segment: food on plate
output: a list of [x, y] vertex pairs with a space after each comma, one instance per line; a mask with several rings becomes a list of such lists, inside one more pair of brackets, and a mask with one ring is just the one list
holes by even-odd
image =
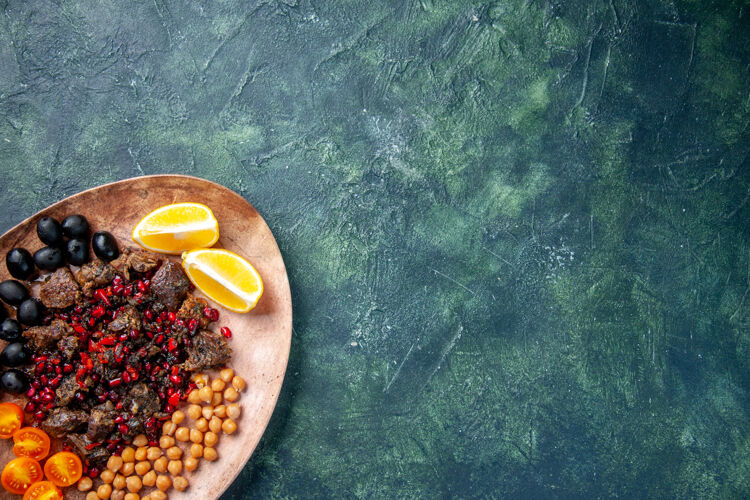
[[20, 429], [23, 423], [24, 418], [22, 410], [19, 406], [13, 403], [3, 402], [5, 403], [0, 403], [0, 439], [8, 439], [12, 437], [14, 433]]
[[119, 249], [116, 240], [112, 234], [106, 231], [98, 231], [93, 235], [92, 242], [92, 247], [95, 255], [104, 262], [109, 262], [115, 259], [119, 256]]
[[61, 223], [62, 230], [65, 236], [72, 239], [87, 239], [89, 232], [89, 224], [87, 220], [83, 215], [78, 214], [74, 214], [66, 217]]
[[33, 297], [25, 300], [18, 306], [17, 313], [17, 320], [24, 325], [33, 326], [38, 325], [42, 322], [43, 306], [41, 302]]
[[255, 307], [263, 292], [263, 282], [257, 270], [243, 258], [228, 250], [211, 248], [193, 250], [183, 254], [183, 266], [189, 278], [198, 289], [210, 298], [228, 309], [237, 312], [246, 312]]
[[76, 483], [82, 476], [83, 467], [80, 458], [75, 454], [68, 451], [61, 451], [49, 457], [46, 461], [44, 467], [44, 473], [48, 480], [61, 487], [69, 486]]
[[47, 245], [52, 246], [59, 246], [63, 241], [63, 230], [59, 222], [56, 219], [46, 216], [39, 219], [37, 223], [37, 234], [40, 240]]
[[60, 267], [64, 264], [64, 256], [62, 251], [59, 247], [48, 246], [40, 249], [34, 253], [33, 258], [37, 268], [48, 271], [52, 271]]
[[4, 366], [15, 367], [26, 364], [29, 362], [31, 354], [29, 350], [23, 342], [14, 342], [8, 344], [2, 351], [0, 354], [0, 364]]
[[26, 392], [29, 388], [29, 380], [27, 375], [19, 369], [8, 369], [0, 374], [0, 389], [10, 393], [19, 394]]
[[75, 238], [68, 241], [65, 247], [65, 260], [70, 264], [80, 266], [89, 261], [89, 246], [88, 241], [81, 239]]
[[25, 427], [20, 429], [13, 434], [13, 442], [14, 440], [13, 452], [17, 457], [26, 456], [40, 461], [47, 456], [50, 450], [50, 437], [43, 431], [34, 427]]
[[218, 240], [219, 236], [218, 222], [210, 209], [205, 205], [198, 203], [178, 203], [160, 207], [146, 215], [135, 227], [132, 232], [132, 239], [146, 249], [162, 253], [179, 254], [185, 251], [211, 246]]
[[40, 481], [32, 484], [24, 493], [23, 500], [63, 500], [63, 492], [55, 485], [49, 481]]
[[0, 339], [4, 340], [8, 342], [21, 341], [25, 341], [22, 335], [22, 328], [20, 324], [17, 320], [10, 318], [5, 318], [0, 325]]
[[29, 457], [18, 457], [8, 462], [3, 469], [0, 475], [0, 483], [8, 492], [16, 494], [24, 494], [29, 487], [34, 483], [42, 480], [44, 475], [42, 467], [37, 460]]
[[13, 306], [18, 306], [25, 300], [29, 298], [29, 293], [25, 286], [19, 282], [14, 280], [6, 280], [0, 283], [0, 299], [7, 304]]
[[16, 279], [25, 280], [31, 277], [35, 270], [33, 258], [30, 252], [23, 248], [14, 248], [6, 254], [6, 266], [10, 274]]

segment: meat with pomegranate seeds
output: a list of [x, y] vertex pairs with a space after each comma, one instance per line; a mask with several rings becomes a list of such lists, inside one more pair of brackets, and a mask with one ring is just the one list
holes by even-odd
[[111, 265], [122, 275], [128, 280], [133, 279], [131, 272], [136, 273], [141, 275], [150, 272], [158, 266], [161, 260], [158, 255], [147, 251], [128, 247], [124, 249], [118, 258], [111, 262]]
[[44, 350], [51, 349], [61, 339], [73, 333], [73, 329], [64, 321], [57, 319], [52, 321], [50, 325], [44, 326], [33, 327], [26, 329], [23, 333], [24, 337], [28, 338], [30, 346], [36, 350]]
[[160, 403], [158, 394], [145, 384], [141, 383], [133, 386], [124, 398], [124, 409], [133, 414], [140, 414], [151, 415], [161, 410]]
[[88, 419], [86, 412], [79, 410], [71, 410], [59, 407], [53, 409], [41, 424], [42, 429], [50, 435], [54, 437], [60, 438], [66, 435], [74, 432], [86, 426]]
[[139, 311], [131, 305], [125, 305], [122, 310], [117, 313], [117, 317], [108, 324], [108, 330], [115, 332], [126, 330], [140, 330], [142, 324]]
[[179, 308], [183, 300], [187, 295], [190, 288], [190, 282], [179, 264], [170, 261], [163, 264], [156, 273], [151, 281], [151, 289], [156, 296], [158, 300], [166, 306], [168, 310], [173, 311]]
[[59, 386], [56, 390], [55, 405], [59, 407], [64, 407], [70, 404], [74, 399], [76, 391], [81, 389], [78, 383], [75, 379], [75, 375], [72, 374], [64, 377]]
[[218, 366], [227, 363], [231, 356], [231, 350], [225, 338], [219, 334], [208, 330], [202, 330], [192, 338], [192, 345], [188, 349], [188, 358], [183, 364], [183, 368], [187, 371], [192, 371], [201, 370]]
[[89, 297], [93, 295], [95, 289], [108, 285], [114, 279], [116, 272], [114, 268], [109, 264], [96, 258], [91, 262], [82, 266], [75, 276], [76, 280], [80, 285], [85, 296]]
[[110, 455], [107, 450], [96, 442], [89, 440], [85, 435], [79, 434], [69, 434], [64, 438], [64, 443], [71, 447], [72, 451], [74, 452], [91, 466], [101, 466], [107, 461]]
[[86, 434], [87, 438], [95, 442], [99, 442], [105, 440], [113, 430], [116, 424], [115, 420], [118, 415], [112, 402], [108, 401], [103, 404], [96, 406], [91, 411], [88, 420], [88, 426]]
[[80, 287], [70, 270], [64, 266], [48, 276], [40, 286], [40, 298], [45, 307], [52, 309], [60, 309], [69, 307], [75, 304], [80, 297], [81, 293]]
[[63, 356], [65, 360], [69, 361], [73, 359], [79, 348], [79, 342], [77, 338], [73, 335], [69, 335], [59, 340], [57, 344], [58, 345], [58, 349]]
[[[201, 298], [196, 298], [190, 295], [183, 301], [182, 305], [177, 313], [177, 317], [183, 320], [188, 328], [189, 331], [193, 331], [197, 329], [202, 329], [208, 326], [211, 320], [204, 315], [204, 310], [208, 305], [206, 300]], [[191, 320], [195, 320], [195, 328], [190, 328]]]

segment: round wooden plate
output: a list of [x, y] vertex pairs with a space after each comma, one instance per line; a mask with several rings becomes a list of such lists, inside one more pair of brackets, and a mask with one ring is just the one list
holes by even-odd
[[[191, 485], [185, 492], [169, 491], [169, 498], [175, 500], [203, 500], [218, 498], [237, 476], [250, 457], [266, 427], [276, 403], [286, 369], [291, 341], [292, 315], [290, 288], [283, 260], [272, 233], [258, 212], [244, 199], [225, 187], [199, 178], [177, 175], [157, 175], [129, 179], [87, 190], [54, 204], [22, 222], [0, 237], [0, 280], [11, 278], [4, 264], [4, 256], [13, 247], [25, 247], [32, 253], [43, 246], [36, 236], [36, 221], [43, 216], [51, 216], [61, 220], [68, 215], [78, 213], [87, 216], [93, 231], [108, 230], [117, 237], [120, 247], [136, 246], [131, 239], [131, 230], [142, 217], [159, 206], [180, 202], [199, 202], [211, 207], [219, 222], [220, 238], [216, 246], [231, 250], [243, 256], [256, 267], [264, 281], [264, 293], [255, 309], [245, 314], [234, 313], [220, 307], [221, 318], [211, 328], [215, 330], [222, 326], [228, 326], [234, 334], [230, 342], [233, 352], [230, 366], [248, 382], [240, 400], [242, 411], [237, 430], [232, 436], [222, 435], [216, 448], [220, 458], [214, 462], [201, 461], [196, 472], [184, 473]], [[12, 458], [12, 441], [0, 441], [0, 468]], [[72, 486], [64, 490], [65, 498], [85, 498]], [[3, 395], [1, 400], [25, 404], [25, 399]], [[0, 498], [21, 498], [1, 490]], [[0, 341], [0, 349], [6, 343]]]

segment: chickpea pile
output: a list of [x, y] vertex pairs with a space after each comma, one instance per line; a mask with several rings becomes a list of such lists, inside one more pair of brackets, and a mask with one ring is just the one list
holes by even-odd
[[[87, 492], [86, 500], [165, 500], [170, 489], [183, 491], [189, 487], [189, 480], [180, 474], [196, 470], [201, 458], [211, 462], [218, 459], [216, 448], [220, 434], [233, 434], [237, 429], [236, 422], [242, 412], [238, 402], [239, 394], [246, 386], [246, 382], [230, 368], [224, 368], [213, 381], [205, 373], [191, 377], [197, 387], [189, 393], [187, 399], [190, 404], [186, 412], [178, 410], [171, 415], [171, 419], [164, 422], [158, 447], [148, 447], [148, 437], [142, 434], [135, 437], [131, 446], [125, 447], [119, 456], [113, 455], [109, 458], [106, 468], [99, 477], [103, 483], [94, 490], [93, 480], [84, 476], [78, 483], [78, 491]], [[144, 496], [139, 496], [142, 488], [156, 488]], [[193, 420], [193, 427], [186, 425], [186, 418]]]

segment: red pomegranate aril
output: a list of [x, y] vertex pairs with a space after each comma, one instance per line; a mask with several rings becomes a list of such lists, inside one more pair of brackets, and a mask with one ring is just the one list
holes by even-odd
[[97, 289], [94, 293], [94, 295], [99, 301], [104, 303], [109, 307], [111, 307], [111, 302], [109, 298], [105, 289]]
[[46, 375], [42, 375], [39, 379], [40, 383], [45, 386], [48, 384], [48, 379]]
[[167, 319], [169, 323], [174, 323], [176, 319], [176, 314], [173, 312], [169, 312], [167, 316]]
[[94, 327], [96, 323], [96, 318], [94, 317], [90, 317], [88, 320], [88, 324], [90, 327]]
[[51, 380], [50, 382], [50, 386], [53, 388], [57, 388], [59, 385], [62, 379], [61, 375], [58, 375], [58, 376]]
[[42, 411], [37, 411], [33, 416], [34, 420], [38, 422], [43, 420], [45, 417], [45, 413]]
[[177, 347], [174, 338], [170, 338], [168, 344], [168, 351], [171, 352], [175, 351]]
[[154, 314], [152, 310], [146, 309], [148, 310], [144, 311], [144, 316], [148, 321], [152, 321], [154, 317]]
[[226, 338], [230, 338], [232, 337], [232, 333], [230, 329], [229, 328], [225, 326], [220, 329], [221, 334]]
[[103, 403], [107, 401], [107, 394], [105, 393], [97, 396], [98, 401]]
[[27, 403], [24, 408], [24, 410], [26, 413], [33, 414], [36, 410], [37, 409], [36, 405], [32, 402], [27, 402]]
[[73, 367], [71, 364], [67, 363], [63, 365], [63, 372], [64, 374], [68, 374], [72, 372], [73, 371]]
[[176, 407], [179, 403], [180, 399], [180, 394], [181, 393], [177, 392], [171, 396], [169, 397], [168, 402], [172, 407]]
[[31, 384], [31, 386], [37, 390], [40, 390], [41, 388], [41, 382], [38, 380], [33, 380]]
[[120, 424], [125, 422], [125, 417], [121, 416], [123, 415], [119, 415], [113, 419], [116, 424]]
[[63, 367], [59, 366], [56, 366], [54, 370], [54, 371], [56, 375], [61, 375], [63, 371]]
[[46, 363], [44, 362], [38, 362], [35, 368], [35, 372], [38, 374], [42, 374], [42, 373], [46, 372]]
[[80, 392], [76, 392], [74, 397], [77, 401], [82, 402], [85, 400], [85, 396], [84, 394]]
[[133, 292], [134, 290], [132, 285], [127, 285], [124, 289], [122, 294], [123, 294], [124, 297], [129, 297], [133, 295]]
[[118, 336], [118, 340], [121, 342], [125, 342], [126, 341], [130, 338], [128, 333], [123, 333]]
[[92, 317], [96, 318], [100, 318], [106, 314], [106, 310], [104, 306], [102, 305], [98, 305], [98, 306], [94, 308], [91, 312]]
[[203, 315], [205, 318], [210, 319], [211, 317], [211, 312], [212, 308], [208, 307], [204, 307], [203, 311]]
[[160, 345], [164, 340], [164, 336], [163, 334], [159, 334], [154, 340], [155, 344]]
[[220, 316], [219, 312], [217, 309], [213, 308], [211, 310], [211, 321], [214, 322], [218, 321]]
[[26, 392], [26, 396], [30, 398], [34, 396], [36, 393], [36, 389], [32, 387], [30, 387]]
[[130, 383], [131, 381], [131, 376], [129, 372], [125, 371], [124, 371], [121, 376], [123, 382], [126, 383]]
[[108, 381], [108, 385], [111, 387], [116, 387], [122, 384], [122, 379], [118, 377], [116, 378], [114, 378]]
[[199, 323], [198, 320], [194, 319], [191, 319], [188, 323], [188, 329], [190, 332], [194, 332], [197, 328]]

